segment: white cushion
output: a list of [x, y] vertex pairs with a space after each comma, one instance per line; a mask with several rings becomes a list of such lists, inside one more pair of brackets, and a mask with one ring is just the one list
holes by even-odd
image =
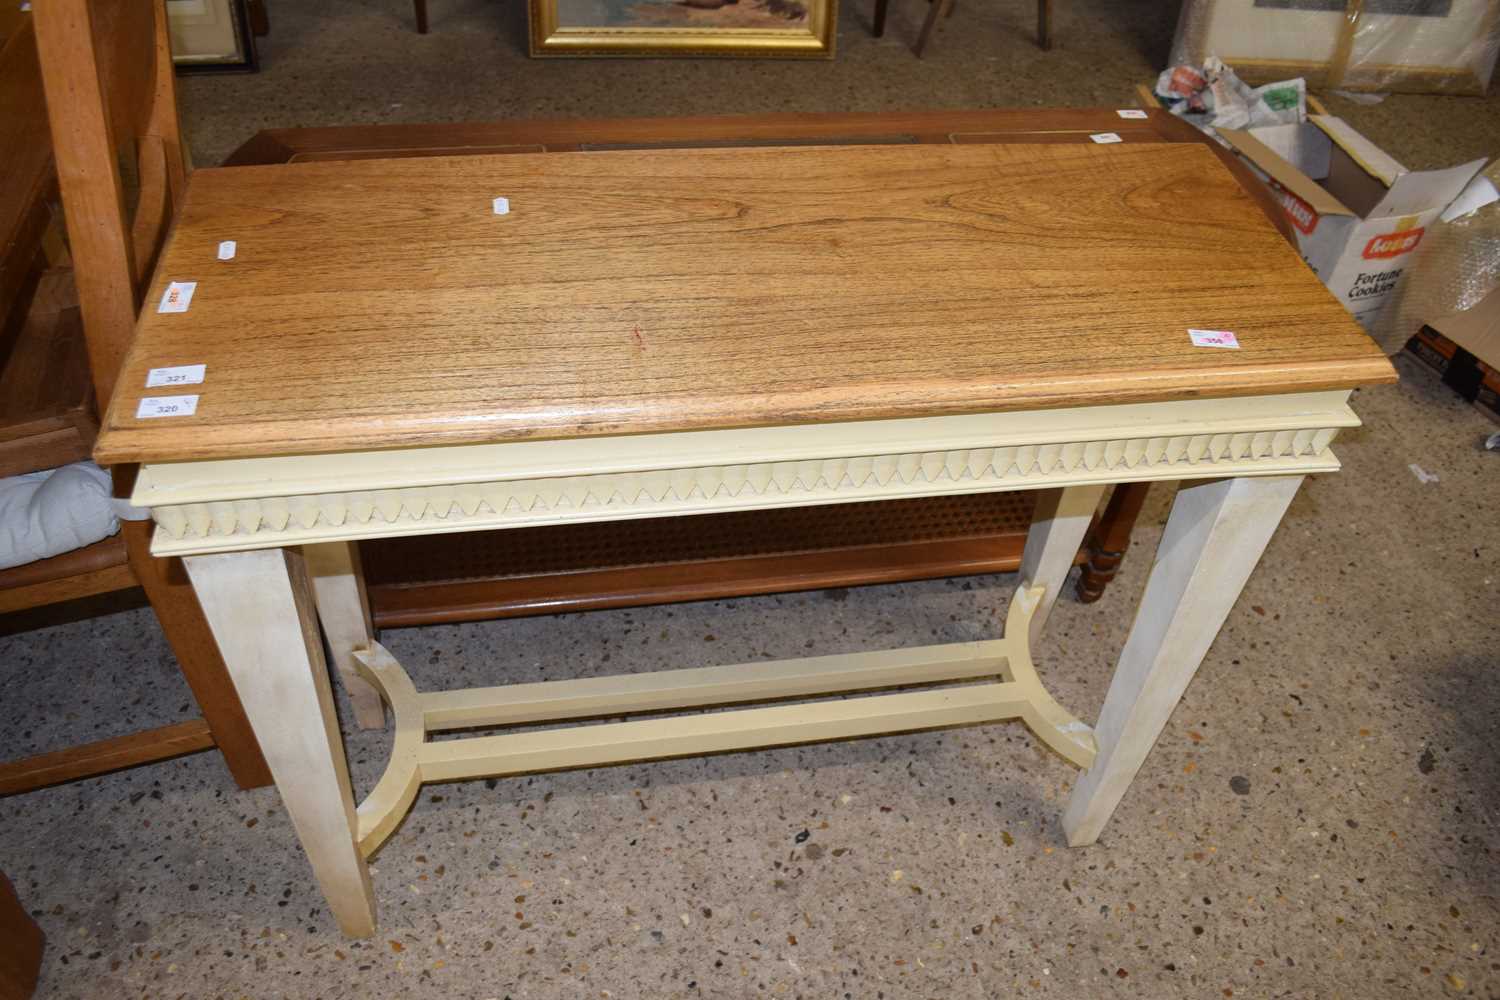
[[116, 533], [119, 527], [109, 474], [92, 462], [80, 462], [52, 470], [0, 479], [0, 570], [62, 554], [97, 542]]

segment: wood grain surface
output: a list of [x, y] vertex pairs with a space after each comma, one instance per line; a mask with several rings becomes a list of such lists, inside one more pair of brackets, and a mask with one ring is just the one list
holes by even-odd
[[[1284, 242], [1212, 152], [1200, 145], [1085, 144], [713, 149], [530, 154], [295, 164], [197, 171], [156, 275], [95, 454], [103, 462], [191, 459], [913, 416], [1339, 388], [1394, 379], [1390, 364]], [[195, 416], [137, 420], [136, 407], [151, 367], [206, 363], [199, 404]], [[162, 315], [155, 307], [169, 281], [198, 282], [189, 311]], [[1241, 350], [1193, 347], [1188, 328], [1235, 331]], [[233, 261], [214, 259], [219, 241], [238, 241]], [[509, 198], [509, 215], [492, 213], [493, 197]]]
[[888, 112], [782, 113], [719, 116], [585, 119], [516, 119], [469, 123], [411, 123], [262, 129], [229, 155], [224, 166], [258, 165], [329, 160], [621, 149], [763, 146], [1089, 142], [1095, 133], [1114, 132], [1125, 142], [1187, 142], [1207, 146], [1222, 161], [1290, 243], [1298, 239], [1279, 202], [1239, 157], [1178, 117], [1161, 109], [1148, 88], [1143, 88], [1144, 107], [1128, 111], [1112, 108], [949, 109]]

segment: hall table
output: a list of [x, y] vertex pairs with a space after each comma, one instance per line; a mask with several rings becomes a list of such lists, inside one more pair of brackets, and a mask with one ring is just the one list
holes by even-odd
[[[630, 150], [311, 162], [196, 171], [157, 271], [95, 453], [102, 463], [141, 463], [132, 502], [152, 510], [156, 555], [182, 557], [330, 908], [347, 935], [374, 933], [374, 896], [365, 862], [403, 818], [424, 783], [1019, 719], [1064, 759], [1083, 769], [1061, 821], [1070, 845], [1093, 843], [1156, 739], [1306, 474], [1337, 469], [1330, 442], [1358, 420], [1346, 403], [1352, 388], [1395, 379], [1388, 361], [1309, 271], [1213, 151], [1201, 144], [1101, 144], [812, 146]], [[363, 539], [1017, 489], [1042, 489], [1001, 638], [970, 643], [422, 694], [371, 631], [354, 543]], [[1098, 722], [1089, 726], [1048, 695], [1030, 655], [1107, 484], [1182, 480]], [[362, 804], [353, 800], [318, 624], [363, 725], [395, 721], [389, 768]], [[729, 711], [546, 728], [533, 724], [755, 702]], [[432, 741], [431, 733], [524, 726], [514, 732]]]

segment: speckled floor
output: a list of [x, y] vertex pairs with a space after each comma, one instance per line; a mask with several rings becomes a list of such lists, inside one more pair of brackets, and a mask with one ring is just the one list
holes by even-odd
[[[1500, 996], [1500, 774], [1496, 674], [1500, 645], [1500, 457], [1478, 447], [1494, 426], [1405, 358], [1402, 384], [1356, 395], [1365, 426], [1340, 437], [1344, 472], [1310, 481], [1102, 841], [1085, 851], [1063, 848], [1057, 818], [1074, 772], [1016, 724], [429, 789], [374, 865], [382, 928], [373, 941], [344, 942], [325, 910], [273, 789], [239, 793], [210, 753], [0, 801], [0, 863], [50, 936], [41, 997], [292, 997], [628, 998], [1373, 997]], [[469, 0], [433, 0], [433, 35], [412, 35], [404, 2], [273, 3], [261, 76], [186, 80], [184, 107], [199, 162], [214, 162], [259, 127], [349, 121], [1054, 103], [1121, 103], [1163, 56], [1173, 4], [1059, 3], [1058, 50], [1045, 56], [1029, 46], [1031, 4], [964, 2], [920, 63], [902, 47], [915, 33], [920, 4], [897, 0], [886, 40], [868, 39], [868, 9], [846, 5], [835, 64], [530, 62], [521, 55], [522, 7]], [[1014, 578], [1001, 576], [388, 633], [385, 641], [429, 689], [994, 636]], [[191, 702], [149, 612], [138, 607], [61, 625], [0, 618], [0, 723], [6, 757], [176, 719]], [[1038, 659], [1048, 685], [1087, 718], [1096, 713], [1171, 497], [1156, 489], [1121, 577], [1098, 605], [1059, 604]], [[1396, 97], [1379, 106], [1337, 109], [1412, 167], [1500, 150], [1498, 101]], [[383, 766], [388, 735], [349, 732], [352, 767], [361, 793]], [[1424, 484], [1407, 468], [1414, 461], [1440, 478]]]

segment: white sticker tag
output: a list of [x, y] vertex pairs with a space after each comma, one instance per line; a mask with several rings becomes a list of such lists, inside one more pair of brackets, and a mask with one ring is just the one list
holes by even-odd
[[497, 215], [505, 215], [509, 213], [510, 208], [508, 199], [504, 197], [497, 197], [493, 199], [493, 212]]
[[1119, 143], [1123, 141], [1121, 137], [1117, 134], [1112, 132], [1105, 132], [1103, 133], [1092, 134], [1088, 137], [1094, 142], [1100, 144], [1106, 144]]
[[197, 364], [150, 369], [145, 384], [147, 388], [176, 385], [200, 384], [205, 380], [206, 364]]
[[237, 242], [232, 240], [228, 240], [218, 243], [217, 258], [222, 261], [226, 261], [234, 258], [237, 250]]
[[1232, 332], [1194, 329], [1189, 329], [1188, 333], [1193, 344], [1199, 347], [1234, 349], [1240, 348], [1236, 335]]
[[164, 292], [158, 307], [158, 313], [181, 313], [187, 311], [196, 288], [196, 282], [170, 282]]
[[138, 419], [165, 417], [187, 416], [195, 414], [199, 395], [181, 395], [179, 396], [145, 397], [140, 400], [136, 413]]
[[1149, 116], [1147, 111], [1140, 109], [1117, 109], [1117, 115], [1123, 119], [1147, 119]]

